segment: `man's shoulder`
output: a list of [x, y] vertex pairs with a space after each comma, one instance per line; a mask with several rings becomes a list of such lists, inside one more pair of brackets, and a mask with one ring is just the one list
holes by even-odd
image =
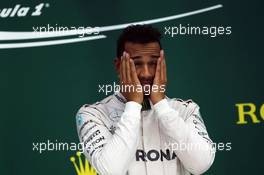
[[114, 94], [105, 98], [100, 101], [98, 101], [92, 104], [85, 104], [79, 109], [78, 114], [82, 113], [85, 114], [89, 114], [90, 116], [99, 117], [106, 117], [110, 115], [110, 114], [114, 112], [117, 113], [116, 111], [124, 112], [122, 111], [124, 107], [123, 103], [118, 100], [115, 94]]
[[198, 106], [198, 104], [191, 99], [184, 100], [180, 98], [167, 98], [168, 102], [171, 103], [175, 104], [175, 105], [188, 107], [189, 106]]
[[94, 103], [88, 104], [88, 103], [81, 106], [79, 110], [80, 111], [99, 110], [103, 110], [106, 106], [110, 104], [113, 99], [113, 95], [111, 95], [105, 98], [100, 101], [98, 101]]
[[113, 130], [113, 126], [112, 125], [117, 122], [120, 118], [121, 114], [123, 113], [124, 107], [121, 102], [119, 102], [115, 95], [110, 95], [102, 100], [92, 104], [84, 104], [78, 111], [76, 117], [77, 123], [80, 119], [80, 121], [94, 121], [94, 122], [102, 124], [112, 131]]
[[191, 115], [195, 110], [199, 110], [199, 105], [191, 99], [184, 100], [179, 98], [167, 98], [169, 105], [174, 109], [178, 111], [181, 115], [186, 116], [186, 117]]

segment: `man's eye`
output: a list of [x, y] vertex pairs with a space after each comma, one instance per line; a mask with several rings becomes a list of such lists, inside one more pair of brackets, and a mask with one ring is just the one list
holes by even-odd
[[155, 61], [151, 62], [150, 61], [149, 65], [154, 66], [156, 66], [157, 62]]
[[135, 66], [139, 66], [143, 64], [141, 63], [135, 62]]

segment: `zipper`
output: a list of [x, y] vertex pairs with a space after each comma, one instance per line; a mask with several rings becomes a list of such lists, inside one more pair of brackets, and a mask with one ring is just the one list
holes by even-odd
[[[142, 127], [141, 129], [142, 133], [142, 148], [145, 153], [146, 149], [145, 151], [144, 139], [144, 118], [143, 120], [144, 115], [142, 115], [146, 112], [144, 111], [142, 111], [141, 119]], [[148, 175], [147, 164], [147, 163], [148, 162], [144, 161], [146, 171], [146, 175]]]

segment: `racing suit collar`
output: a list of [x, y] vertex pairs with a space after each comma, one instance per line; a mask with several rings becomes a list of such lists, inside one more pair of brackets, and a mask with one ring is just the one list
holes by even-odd
[[[150, 110], [153, 109], [153, 105], [154, 106], [150, 99], [149, 98], [145, 98], [143, 101], [142, 106], [142, 111]], [[125, 97], [123, 96], [121, 92], [115, 92], [114, 95], [118, 101], [119, 102], [124, 105], [125, 105], [125, 104], [127, 101]], [[167, 95], [166, 97], [165, 95], [165, 99], [168, 99]]]
[[[145, 98], [143, 101], [142, 106], [142, 111], [149, 110], [153, 108], [153, 105], [150, 99], [149, 98]], [[115, 92], [114, 95], [118, 101], [119, 102], [124, 105], [125, 105], [125, 104], [127, 101], [125, 97], [123, 96], [121, 92]]]

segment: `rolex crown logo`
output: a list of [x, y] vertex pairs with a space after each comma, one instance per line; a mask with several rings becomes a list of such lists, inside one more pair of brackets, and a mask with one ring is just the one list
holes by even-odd
[[77, 152], [76, 154], [78, 158], [79, 164], [79, 166], [77, 165], [76, 160], [74, 156], [71, 157], [70, 160], [73, 164], [77, 173], [77, 175], [97, 175], [96, 171], [91, 165], [85, 157], [85, 161], [84, 162], [81, 156], [82, 155], [81, 152]]

